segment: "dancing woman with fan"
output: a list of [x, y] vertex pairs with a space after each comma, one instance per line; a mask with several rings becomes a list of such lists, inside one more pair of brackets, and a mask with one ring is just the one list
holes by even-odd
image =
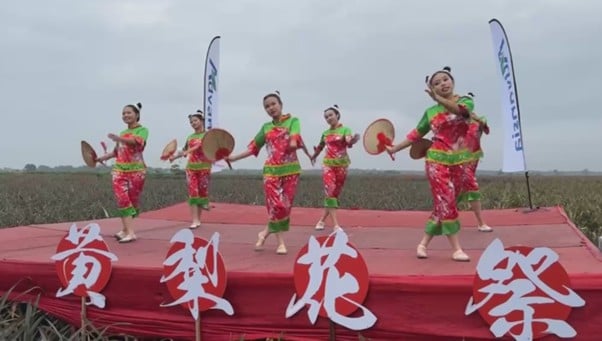
[[188, 196], [188, 202], [190, 207], [192, 220], [191, 229], [200, 227], [201, 223], [202, 209], [209, 210], [209, 199], [208, 194], [212, 163], [203, 153], [202, 144], [205, 133], [204, 120], [204, 113], [198, 109], [196, 113], [188, 116], [190, 124], [194, 132], [188, 136], [185, 144], [183, 150], [169, 157], [170, 162], [182, 157], [187, 156], [186, 173]]
[[120, 243], [127, 243], [136, 240], [136, 236], [133, 227], [133, 218], [137, 216], [140, 212], [139, 203], [141, 194], [145, 185], [146, 166], [143, 158], [143, 154], [149, 134], [148, 129], [140, 124], [140, 112], [142, 105], [138, 103], [135, 105], [129, 104], [124, 107], [122, 113], [122, 119], [127, 125], [127, 129], [123, 131], [118, 135], [114, 134], [108, 134], [108, 138], [112, 139], [117, 144], [113, 151], [104, 155], [96, 160], [102, 162], [115, 157], [116, 159], [112, 172], [112, 184], [122, 222], [122, 230], [114, 235]]
[[324, 110], [324, 117], [330, 128], [323, 132], [318, 146], [314, 148], [314, 153], [311, 157], [312, 164], [324, 148], [327, 148], [323, 160], [323, 180], [325, 196], [324, 203], [324, 213], [316, 225], [315, 230], [324, 230], [325, 221], [328, 216], [332, 218], [334, 229], [341, 229], [337, 219], [336, 210], [339, 206], [338, 199], [346, 180], [347, 174], [347, 170], [350, 164], [350, 160], [347, 152], [347, 148], [351, 148], [359, 139], [359, 134], [352, 134], [351, 129], [343, 125], [339, 122], [340, 118], [340, 110], [337, 104]]
[[454, 93], [454, 79], [448, 66], [426, 78], [428, 87], [425, 91], [437, 103], [426, 110], [416, 128], [410, 131], [405, 140], [395, 146], [386, 146], [387, 150], [391, 155], [411, 145], [419, 140], [430, 131], [434, 133], [432, 145], [427, 152], [425, 166], [432, 193], [434, 207], [430, 218], [426, 224], [425, 233], [417, 248], [417, 258], [427, 258], [427, 246], [435, 235], [446, 235], [453, 249], [452, 259], [456, 261], [470, 261], [469, 256], [462, 250], [458, 236], [460, 228], [459, 216], [457, 206], [457, 199], [461, 193], [464, 165], [469, 159], [469, 154], [463, 141], [467, 131], [474, 105], [472, 98], [467, 96], [460, 96]]
[[[470, 158], [464, 165], [464, 176], [462, 182], [462, 192], [457, 202], [467, 201], [476, 218], [478, 224], [477, 229], [481, 232], [490, 232], [494, 230], [485, 223], [481, 213], [481, 195], [478, 182], [476, 176], [476, 171], [480, 160], [483, 156], [483, 152], [480, 141], [483, 133], [488, 134], [490, 130], [485, 117], [472, 112], [471, 118], [464, 142], [468, 150]], [[471, 93], [467, 93], [472, 97], [475, 96]]]
[[264, 187], [265, 199], [269, 217], [267, 227], [258, 234], [258, 239], [255, 246], [255, 250], [261, 250], [268, 235], [274, 233], [278, 241], [277, 254], [286, 254], [287, 250], [282, 234], [289, 230], [291, 209], [293, 205], [301, 169], [297, 155], [297, 149], [302, 148], [308, 157], [311, 157], [304, 146], [300, 133], [300, 120], [290, 114], [283, 114], [280, 92], [276, 91], [263, 97], [263, 107], [272, 120], [263, 124], [256, 136], [249, 144], [247, 150], [237, 155], [225, 157], [227, 161], [234, 162], [248, 157], [252, 155], [256, 156], [265, 144], [268, 155], [263, 167]]

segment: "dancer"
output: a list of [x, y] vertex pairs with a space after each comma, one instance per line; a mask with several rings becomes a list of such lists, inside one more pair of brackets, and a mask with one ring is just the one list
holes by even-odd
[[427, 258], [427, 246], [435, 235], [446, 235], [453, 249], [452, 259], [456, 261], [470, 261], [469, 256], [462, 250], [458, 236], [460, 225], [456, 200], [461, 191], [463, 172], [463, 164], [468, 160], [468, 153], [466, 149], [461, 147], [463, 138], [466, 134], [471, 113], [474, 108], [474, 104], [472, 98], [455, 94], [454, 89], [455, 82], [448, 66], [442, 70], [436, 71], [431, 77], [427, 77], [427, 93], [437, 103], [427, 109], [416, 127], [407, 135], [405, 140], [396, 145], [387, 147], [387, 151], [392, 154], [410, 146], [429, 132], [433, 132], [433, 144], [427, 152], [425, 168], [432, 192], [434, 207], [430, 218], [426, 224], [425, 233], [417, 249], [417, 258]]
[[234, 162], [246, 158], [252, 155], [257, 156], [262, 147], [266, 145], [268, 155], [263, 168], [265, 198], [269, 219], [267, 227], [259, 233], [255, 249], [262, 250], [265, 241], [269, 234], [275, 233], [278, 243], [276, 253], [281, 255], [288, 253], [281, 233], [289, 230], [291, 209], [293, 205], [301, 169], [296, 152], [298, 148], [304, 148], [305, 153], [310, 157], [304, 146], [300, 134], [300, 120], [290, 114], [282, 114], [282, 101], [279, 91], [264, 95], [263, 104], [265, 110], [272, 120], [263, 124], [256, 136], [249, 144], [247, 150], [237, 155], [227, 157], [227, 161]]
[[182, 151], [169, 157], [170, 162], [182, 157], [187, 156], [186, 174], [188, 194], [188, 201], [190, 208], [192, 220], [191, 229], [197, 228], [201, 226], [201, 220], [202, 210], [209, 210], [209, 203], [208, 192], [212, 165], [211, 161], [207, 159], [202, 150], [202, 140], [205, 134], [204, 119], [204, 113], [198, 109], [196, 113], [188, 116], [190, 124], [194, 131], [187, 139]]
[[[478, 183], [476, 177], [476, 172], [480, 159], [483, 155], [480, 141], [483, 133], [489, 134], [489, 129], [485, 116], [479, 117], [476, 113], [472, 112], [471, 119], [464, 142], [468, 150], [470, 156], [470, 160], [464, 164], [465, 169], [462, 184], [462, 192], [457, 203], [467, 200], [477, 220], [478, 226], [478, 231], [483, 232], [490, 232], [494, 230], [484, 222], [481, 213], [481, 196]], [[472, 97], [475, 96], [471, 93], [467, 93]]]
[[331, 216], [335, 230], [341, 228], [337, 219], [336, 211], [339, 206], [338, 198], [339, 198], [347, 176], [347, 169], [350, 164], [350, 160], [347, 152], [347, 148], [351, 148], [360, 138], [359, 134], [353, 135], [351, 129], [343, 125], [339, 122], [340, 118], [340, 110], [336, 104], [324, 110], [324, 117], [330, 128], [323, 132], [318, 146], [314, 148], [314, 153], [311, 157], [312, 165], [325, 146], [326, 148], [326, 154], [323, 159], [323, 179], [325, 196], [324, 203], [325, 211], [315, 227], [316, 231], [325, 229], [325, 221], [328, 216]]
[[144, 187], [145, 182], [146, 166], [143, 159], [143, 154], [149, 134], [148, 129], [140, 124], [140, 112], [142, 105], [138, 103], [135, 105], [129, 104], [124, 107], [122, 113], [122, 119], [128, 128], [118, 135], [114, 134], [108, 134], [108, 138], [116, 142], [116, 146], [113, 151], [104, 155], [97, 159], [98, 162], [103, 162], [114, 157], [117, 158], [112, 171], [112, 185], [122, 222], [122, 230], [114, 235], [120, 243], [127, 243], [137, 240], [133, 227], [133, 218], [137, 216], [140, 212], [139, 205], [140, 197]]

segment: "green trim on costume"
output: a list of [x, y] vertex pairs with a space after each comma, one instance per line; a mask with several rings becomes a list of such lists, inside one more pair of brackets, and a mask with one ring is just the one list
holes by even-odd
[[432, 236], [441, 235], [452, 235], [457, 233], [460, 229], [460, 223], [458, 219], [454, 220], [444, 220], [438, 223], [432, 220], [428, 220], [426, 224], [425, 231], [428, 234]]
[[329, 208], [337, 208], [339, 207], [338, 203], [338, 199], [333, 197], [328, 197], [324, 199], [324, 207]]
[[211, 163], [207, 162], [189, 162], [188, 164], [187, 162], [186, 169], [189, 170], [207, 170], [211, 169]]
[[134, 217], [138, 216], [139, 212], [139, 210], [131, 206], [126, 208], [121, 208], [118, 210], [121, 217]]
[[289, 230], [290, 222], [290, 218], [285, 218], [285, 219], [277, 221], [270, 221], [268, 224], [268, 228], [270, 233], [275, 233], [287, 231]]
[[350, 159], [347, 154], [343, 157], [339, 158], [328, 158], [324, 157], [323, 160], [323, 165], [330, 167], [348, 167], [350, 164]]
[[280, 177], [295, 174], [299, 174], [301, 171], [301, 167], [298, 161], [293, 162], [280, 165], [265, 165], [263, 168], [263, 175], [268, 176], [273, 176]]
[[456, 202], [459, 203], [467, 201], [468, 202], [477, 201], [481, 199], [481, 193], [478, 191], [469, 191], [471, 192], [466, 192], [461, 194], [457, 199]]
[[116, 162], [114, 165], [113, 170], [120, 172], [131, 172], [144, 171], [145, 169], [145, 164], [142, 162], [134, 162], [126, 163]]
[[464, 149], [458, 151], [454, 151], [448, 152], [431, 148], [427, 151], [426, 160], [428, 161], [435, 162], [440, 164], [449, 165], [457, 165], [465, 163], [472, 161], [472, 153], [470, 153]]
[[209, 203], [209, 201], [208, 197], [190, 197], [188, 200], [189, 205], [192, 206], [197, 206], [208, 207]]

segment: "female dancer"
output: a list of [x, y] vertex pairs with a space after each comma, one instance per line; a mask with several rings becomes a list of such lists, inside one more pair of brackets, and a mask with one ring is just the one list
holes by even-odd
[[191, 211], [192, 223], [190, 227], [192, 229], [200, 227], [201, 223], [201, 219], [202, 209], [209, 210], [209, 204], [208, 191], [211, 172], [211, 161], [206, 158], [202, 150], [202, 140], [205, 134], [204, 119], [204, 115], [201, 110], [197, 110], [197, 113], [188, 116], [190, 124], [194, 131], [187, 139], [185, 144], [183, 150], [169, 157], [170, 163], [175, 160], [184, 156], [188, 156], [188, 161], [186, 167], [186, 173], [188, 193], [189, 197], [188, 201]]
[[324, 205], [325, 211], [314, 229], [323, 231], [325, 219], [330, 215], [332, 218], [335, 230], [340, 228], [336, 214], [336, 210], [339, 206], [338, 199], [344, 185], [350, 160], [346, 150], [354, 145], [359, 139], [359, 134], [353, 135], [351, 129], [343, 125], [339, 122], [340, 118], [340, 110], [336, 104], [324, 110], [324, 117], [330, 128], [323, 132], [318, 146], [314, 148], [314, 153], [311, 157], [312, 165], [325, 146], [326, 148], [326, 154], [323, 160], [323, 179], [325, 196]]
[[133, 218], [139, 215], [139, 204], [140, 196], [143, 190], [145, 182], [146, 166], [143, 159], [143, 154], [149, 134], [148, 129], [140, 124], [140, 112], [142, 105], [138, 102], [137, 105], [127, 105], [123, 108], [122, 115], [122, 119], [127, 125], [127, 129], [123, 131], [118, 135], [114, 134], [108, 134], [108, 138], [117, 143], [113, 151], [102, 156], [97, 160], [102, 162], [114, 157], [116, 158], [112, 173], [112, 180], [113, 188], [122, 222], [122, 230], [115, 235], [121, 244], [136, 240], [133, 228]]
[[262, 147], [266, 145], [268, 155], [263, 168], [265, 199], [269, 217], [268, 226], [258, 234], [258, 239], [254, 249], [261, 250], [268, 235], [274, 233], [278, 241], [277, 254], [284, 254], [288, 253], [281, 233], [289, 230], [291, 209], [293, 204], [301, 169], [296, 152], [297, 148], [304, 148], [300, 133], [300, 120], [290, 114], [282, 114], [282, 103], [279, 91], [263, 96], [263, 107], [272, 120], [263, 124], [256, 136], [249, 144], [247, 150], [237, 155], [226, 157], [228, 161], [233, 162], [243, 159], [252, 155], [257, 156]]
[[461, 185], [463, 174], [463, 165], [468, 158], [466, 149], [461, 147], [465, 135], [467, 130], [471, 112], [475, 108], [471, 97], [460, 97], [454, 93], [454, 79], [451, 74], [448, 66], [442, 70], [437, 71], [427, 80], [428, 88], [425, 90], [437, 104], [427, 109], [416, 127], [407, 135], [405, 140], [398, 144], [387, 148], [388, 152], [392, 154], [408, 147], [430, 131], [434, 134], [433, 143], [426, 156], [426, 172], [432, 192], [434, 207], [430, 218], [427, 222], [424, 235], [417, 249], [417, 258], [427, 258], [427, 247], [434, 235], [446, 235], [453, 249], [452, 259], [456, 261], [470, 261], [468, 255], [464, 253], [460, 245], [458, 235], [460, 228], [456, 200], [462, 190]]
[[[462, 182], [463, 190], [458, 202], [465, 200], [469, 202], [471, 209], [474, 213], [478, 223], [478, 231], [485, 232], [490, 232], [494, 230], [485, 223], [481, 215], [481, 206], [479, 186], [476, 177], [476, 172], [480, 158], [484, 155], [481, 147], [480, 140], [483, 133], [489, 134], [489, 129], [485, 116], [478, 117], [474, 111], [471, 115], [471, 119], [465, 139], [465, 144], [467, 147], [471, 159], [465, 165], [464, 177]], [[475, 96], [471, 93], [468, 93], [471, 97]]]

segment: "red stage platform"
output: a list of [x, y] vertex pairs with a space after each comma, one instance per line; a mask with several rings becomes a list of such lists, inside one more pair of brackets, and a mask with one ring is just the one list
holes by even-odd
[[[378, 320], [373, 328], [360, 334], [372, 340], [477, 340], [494, 338], [478, 312], [466, 317], [464, 311], [471, 294], [476, 265], [481, 253], [494, 238], [500, 238], [506, 247], [517, 245], [550, 247], [559, 254], [561, 263], [569, 274], [572, 287], [587, 303], [584, 307], [573, 309], [568, 321], [577, 331], [579, 340], [597, 340], [602, 319], [602, 258], [598, 249], [583, 236], [558, 206], [529, 213], [513, 210], [484, 211], [484, 218], [495, 230], [491, 233], [478, 232], [471, 212], [462, 212], [462, 245], [473, 261], [466, 263], [453, 262], [446, 238], [438, 237], [431, 243], [428, 259], [420, 260], [415, 257], [416, 246], [421, 237], [428, 212], [396, 211], [339, 210], [339, 218], [353, 245], [360, 250], [370, 272], [370, 291], [364, 305], [376, 315]], [[313, 227], [322, 210], [294, 207], [292, 218], [292, 228], [285, 236], [289, 253], [283, 256], [275, 254], [275, 237], [268, 238], [264, 252], [253, 251], [258, 233], [266, 223], [266, 209], [262, 206], [248, 206], [216, 203], [204, 216], [204, 225], [193, 232], [208, 240], [215, 231], [221, 234], [219, 248], [228, 269], [228, 281], [225, 296], [234, 308], [235, 316], [228, 316], [221, 311], [212, 311], [201, 314], [204, 340], [234, 340], [284, 336], [288, 340], [324, 340], [328, 338], [329, 322], [321, 318], [311, 327], [305, 308], [291, 319], [285, 319], [285, 310], [295, 291], [292, 274], [295, 257], [310, 235], [327, 235], [331, 230], [316, 232]], [[107, 309], [88, 308], [88, 318], [98, 326], [124, 322], [112, 330], [151, 338], [166, 337], [178, 340], [194, 339], [194, 324], [189, 312], [178, 306], [163, 309], [160, 304], [173, 301], [161, 279], [163, 261], [170, 246], [169, 240], [176, 231], [189, 225], [189, 213], [186, 203], [143, 214], [136, 222], [138, 240], [130, 244], [118, 244], [112, 236], [121, 227], [118, 219], [98, 220], [105, 240], [119, 259], [113, 266], [112, 278], [103, 293], [107, 298]], [[51, 256], [55, 253], [57, 244], [72, 223], [61, 223], [0, 229], [0, 295], [20, 280], [30, 278], [19, 286], [21, 291], [37, 284], [43, 291], [40, 308], [78, 325], [80, 302], [78, 297], [54, 298], [60, 285]], [[358, 333], [337, 327], [337, 340], [358, 340]], [[549, 336], [541, 340], [557, 339]]]

